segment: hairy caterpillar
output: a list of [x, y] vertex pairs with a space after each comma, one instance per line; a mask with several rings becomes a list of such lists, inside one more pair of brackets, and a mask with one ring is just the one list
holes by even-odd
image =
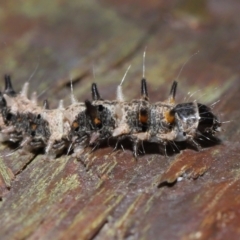
[[72, 96], [72, 103], [68, 107], [64, 108], [61, 100], [58, 109], [49, 109], [47, 100], [45, 100], [43, 106], [38, 106], [35, 92], [29, 100], [27, 96], [28, 88], [28, 83], [25, 83], [21, 92], [17, 94], [13, 89], [10, 76], [5, 75], [5, 87], [4, 91], [0, 93], [0, 141], [18, 143], [20, 148], [29, 151], [33, 151], [44, 150], [46, 155], [54, 158], [64, 153], [73, 150], [76, 155], [80, 155], [87, 146], [91, 146], [95, 147], [110, 139], [114, 139], [118, 142], [127, 139], [131, 141], [134, 156], [137, 157], [139, 152], [139, 146], [144, 142], [154, 143], [165, 146], [169, 142], [187, 142], [198, 150], [202, 147], [198, 144], [197, 139], [203, 136], [214, 136], [216, 132], [221, 131], [221, 123], [208, 106], [195, 102], [191, 102], [175, 104], [175, 96], [178, 82], [174, 81], [171, 88], [169, 97], [166, 101], [153, 103], [149, 102], [146, 79], [141, 79], [141, 98], [130, 101], [124, 101], [121, 84], [117, 88], [117, 99], [112, 101], [102, 99], [95, 83], [92, 84], [92, 101], [78, 102]]

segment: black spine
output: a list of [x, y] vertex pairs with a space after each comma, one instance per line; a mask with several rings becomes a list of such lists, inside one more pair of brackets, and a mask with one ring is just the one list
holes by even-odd
[[98, 89], [96, 83], [93, 83], [92, 86], [92, 100], [95, 100], [93, 101], [97, 100], [101, 100], [100, 93], [99, 95]]
[[146, 80], [144, 77], [141, 82], [141, 95], [144, 100], [148, 100], [148, 96], [147, 85]]
[[5, 81], [5, 89], [4, 93], [5, 93], [11, 96], [14, 96], [16, 93], [13, 88], [12, 86], [11, 79], [9, 75], [5, 75], [4, 77]]
[[177, 81], [174, 81], [171, 88], [170, 93], [170, 95], [174, 101], [175, 97], [177, 88]]

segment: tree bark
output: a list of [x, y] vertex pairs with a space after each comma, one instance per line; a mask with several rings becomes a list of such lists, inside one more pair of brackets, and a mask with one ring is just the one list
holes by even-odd
[[0, 23], [2, 32], [0, 38], [1, 74], [10, 73], [13, 78], [14, 89], [19, 91], [24, 82], [30, 81], [31, 91], [38, 91], [40, 100], [49, 99], [53, 109], [59, 100], [64, 99], [67, 106], [70, 102], [70, 78], [73, 82], [75, 95], [80, 102], [90, 98], [90, 84], [96, 81], [103, 99], [115, 99], [116, 87], [120, 82], [128, 66], [132, 66], [123, 85], [125, 95], [127, 99], [139, 98], [142, 73], [143, 52], [146, 51], [145, 65], [151, 102], [162, 101], [168, 97], [172, 81], [176, 79], [179, 83], [177, 102], [195, 101], [214, 106], [213, 110], [219, 117], [223, 123], [224, 132], [220, 135], [222, 142], [218, 144], [208, 144], [200, 153], [184, 146], [180, 153], [165, 155], [146, 149], [147, 153], [136, 161], [129, 149], [113, 151], [113, 146], [96, 149], [93, 153], [88, 147], [79, 160], [71, 156], [63, 156], [53, 160], [47, 159], [41, 154], [24, 153], [1, 144], [0, 173], [0, 213], [1, 217], [0, 239], [190, 239], [240, 239], [239, 212], [240, 176], [239, 160], [240, 148], [239, 144], [240, 90], [239, 72], [240, 52], [239, 4], [238, 0], [224, 1], [199, 1], [196, 6], [190, 0], [178, 1], [111, 1], [107, 0], [95, 1], [52, 1], [37, 3], [27, 0], [20, 5], [12, 0], [2, 3]]

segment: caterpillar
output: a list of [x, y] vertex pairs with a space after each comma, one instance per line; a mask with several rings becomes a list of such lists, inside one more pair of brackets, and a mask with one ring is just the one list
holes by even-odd
[[64, 108], [61, 100], [57, 109], [49, 109], [49, 105], [47, 100], [44, 101], [43, 106], [38, 106], [36, 94], [34, 92], [29, 100], [28, 95], [29, 82], [25, 83], [20, 93], [16, 93], [12, 85], [10, 75], [5, 75], [5, 88], [0, 94], [0, 142], [13, 143], [19, 144], [19, 148], [28, 151], [36, 151], [43, 150], [48, 157], [55, 158], [61, 155], [65, 152], [70, 153], [72, 150], [76, 156], [80, 156], [86, 147], [91, 146], [95, 148], [105, 141], [111, 139], [115, 139], [117, 143], [126, 139], [130, 140], [134, 157], [138, 158], [140, 145], [144, 142], [154, 143], [160, 146], [165, 146], [170, 142], [187, 142], [198, 150], [202, 149], [197, 140], [202, 137], [213, 137], [216, 133], [221, 131], [221, 123], [210, 107], [195, 101], [191, 102], [176, 104], [175, 99], [177, 87], [177, 82], [173, 81], [168, 99], [162, 102], [150, 103], [148, 93], [146, 79], [143, 77], [141, 81], [141, 98], [129, 101], [125, 101], [123, 96], [122, 87], [122, 82], [117, 88], [117, 99], [112, 101], [102, 99], [95, 82], [91, 85], [92, 101], [77, 102], [72, 94], [72, 103], [68, 107]]

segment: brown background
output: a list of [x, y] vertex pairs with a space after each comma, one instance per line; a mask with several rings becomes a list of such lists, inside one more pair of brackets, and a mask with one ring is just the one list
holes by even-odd
[[[43, 1], [37, 3], [33, 0], [19, 1], [0, 1], [0, 74], [11, 74], [15, 89], [19, 92], [22, 85], [35, 73], [30, 81], [31, 91], [38, 91], [40, 100], [48, 98], [52, 107], [56, 107], [58, 99], [64, 99], [66, 104], [70, 103], [69, 79], [74, 81], [74, 92], [80, 102], [90, 97], [90, 85], [93, 81], [97, 82], [102, 96], [106, 99], [114, 99], [116, 88], [130, 63], [131, 67], [124, 84], [124, 91], [128, 99], [138, 98], [140, 93], [140, 80], [142, 76], [142, 54], [147, 48], [146, 63], [146, 74], [149, 84], [150, 98], [152, 102], [164, 100], [168, 95], [172, 80], [176, 79], [184, 63], [189, 59], [179, 77], [178, 102], [197, 99], [202, 103], [211, 104], [220, 100], [214, 107], [214, 111], [222, 121], [231, 121], [223, 124], [225, 131], [221, 133], [222, 144], [205, 149], [200, 152], [187, 149], [176, 155], [168, 157], [157, 154], [148, 154], [135, 161], [130, 150], [113, 152], [111, 147], [99, 149], [92, 153], [87, 148], [81, 161], [64, 156], [55, 160], [44, 160], [42, 155], [22, 154], [18, 151], [8, 156], [13, 151], [1, 144], [0, 175], [0, 239], [227, 239], [240, 239], [239, 125], [240, 87], [239, 71], [240, 57], [240, 4], [238, 0], [210, 0], [142, 1], [126, 0], [120, 1], [98, 0], [67, 1], [63, 0]], [[199, 91], [189, 98], [188, 92]], [[183, 177], [182, 181], [176, 182], [179, 176]]]

